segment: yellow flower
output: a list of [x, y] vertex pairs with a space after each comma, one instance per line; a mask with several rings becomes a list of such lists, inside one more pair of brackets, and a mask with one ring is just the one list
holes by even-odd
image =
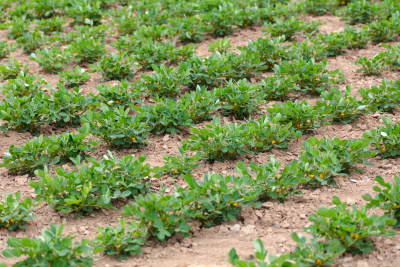
[[120, 187], [120, 190], [123, 190], [123, 187]]
[[175, 169], [174, 172], [177, 173], [178, 171], [179, 170]]
[[308, 176], [310, 176], [310, 178], [314, 178], [314, 175], [312, 174]]
[[320, 179], [321, 178], [325, 177], [324, 176], [323, 173], [319, 174]]
[[116, 102], [117, 104], [121, 104], [121, 102], [117, 100]]
[[322, 260], [321, 259], [317, 259], [316, 262], [319, 266], [320, 265], [322, 264]]
[[21, 215], [18, 215], [19, 218]]
[[272, 144], [275, 144], [275, 141], [272, 141]]
[[237, 202], [234, 202], [232, 205], [236, 207], [238, 204]]
[[357, 234], [354, 236], [356, 240], [357, 239], [359, 238], [359, 234]]
[[379, 100], [376, 100], [376, 103], [379, 103]]
[[135, 141], [135, 137], [132, 137], [132, 141]]
[[341, 113], [341, 116], [345, 116], [345, 114], [343, 113]]
[[117, 250], [121, 247], [119, 245], [116, 245], [116, 250]]

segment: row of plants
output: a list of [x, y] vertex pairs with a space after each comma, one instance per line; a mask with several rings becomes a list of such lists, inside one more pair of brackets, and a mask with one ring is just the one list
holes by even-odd
[[[257, 202], [274, 198], [283, 201], [289, 196], [300, 192], [294, 189], [300, 182], [293, 179], [293, 169], [286, 166], [284, 171], [279, 174], [280, 163], [271, 156], [271, 161], [264, 165], [251, 164], [250, 169], [242, 163], [238, 164], [239, 177], [225, 176], [217, 174], [206, 174], [203, 181], [196, 181], [190, 174], [183, 177], [188, 184], [187, 188], [177, 187], [174, 194], [166, 195], [164, 189], [157, 193], [140, 194], [134, 197], [135, 202], [124, 207], [122, 216], [135, 219], [134, 221], [121, 220], [118, 227], [107, 226], [98, 230], [98, 235], [94, 241], [82, 240], [88, 246], [85, 254], [90, 254], [94, 246], [97, 253], [103, 251], [108, 255], [115, 255], [120, 259], [126, 259], [126, 256], [141, 253], [140, 247], [149, 239], [165, 241], [178, 232], [182, 237], [190, 234], [190, 223], [193, 219], [206, 228], [225, 221], [237, 219], [243, 205], [261, 206]], [[270, 257], [270, 264], [281, 262], [322, 265], [333, 263], [334, 259], [346, 252], [357, 254], [368, 253], [375, 247], [369, 238], [373, 236], [392, 236], [395, 232], [386, 228], [398, 224], [400, 206], [397, 192], [400, 186], [400, 180], [396, 176], [393, 184], [384, 182], [380, 176], [375, 179], [383, 188], [373, 187], [378, 194], [373, 198], [369, 195], [363, 196], [369, 203], [358, 209], [353, 205], [352, 211], [347, 208], [347, 204], [334, 197], [333, 208], [321, 207], [316, 214], [311, 214], [309, 218], [313, 224], [303, 230], [312, 235], [311, 243], [307, 243], [304, 237], [295, 233], [291, 236], [297, 244], [295, 252], [278, 257]], [[78, 188], [82, 188], [82, 192], [95, 192], [90, 185], [74, 187], [74, 197], [61, 197], [59, 193], [52, 194], [50, 190], [65, 190], [55, 187], [60, 177], [54, 177], [53, 186], [50, 177], [43, 178], [44, 171], [36, 173], [42, 177], [38, 182], [31, 182], [36, 191], [46, 183], [49, 190], [38, 193], [38, 199], [48, 194], [47, 200], [53, 201], [51, 206], [65, 212], [88, 212], [92, 209], [106, 208], [101, 205], [83, 208], [76, 200]], [[61, 232], [51, 238], [31, 239], [29, 243], [27, 238], [20, 239], [10, 238], [7, 244], [12, 248], [3, 250], [3, 255], [7, 257], [18, 257], [25, 254], [30, 256], [25, 261], [55, 260], [54, 253], [48, 254], [52, 249], [34, 245], [34, 242], [54, 242], [53, 238], [61, 238]], [[30, 198], [21, 199], [19, 194], [6, 196], [3, 205], [7, 206], [2, 215], [2, 223], [11, 230], [15, 227], [25, 227], [26, 222], [32, 218], [32, 206]], [[128, 174], [122, 167], [116, 167], [116, 155], [108, 154], [101, 163], [89, 168], [84, 164], [80, 166], [79, 176], [85, 175], [87, 171], [109, 177]], [[230, 262], [236, 266], [255, 266], [253, 261], [240, 261], [234, 249], [230, 253]], [[266, 257], [266, 251], [262, 249], [262, 241], [256, 241], [256, 260], [268, 266], [267, 262], [263, 263]], [[129, 172], [130, 179], [139, 174], [144, 166], [142, 157]], [[368, 209], [378, 207], [385, 211], [385, 216], [368, 215]], [[133, 156], [127, 156], [120, 160], [132, 167]], [[62, 176], [71, 177], [73, 173], [58, 169], [57, 173]], [[57, 260], [75, 260], [71, 253]], [[70, 240], [61, 243], [70, 248], [74, 247]], [[50, 229], [55, 230], [58, 226], [52, 225]], [[67, 201], [62, 205], [56, 201]], [[47, 257], [39, 257], [44, 253]], [[126, 176], [120, 180], [127, 180]]]
[[382, 44], [387, 50], [379, 53], [375, 55], [371, 58], [363, 57], [354, 62], [362, 67], [356, 71], [363, 72], [364, 75], [369, 76], [373, 75], [380, 76], [383, 71], [391, 69], [397, 69], [400, 65], [400, 45], [393, 45]]

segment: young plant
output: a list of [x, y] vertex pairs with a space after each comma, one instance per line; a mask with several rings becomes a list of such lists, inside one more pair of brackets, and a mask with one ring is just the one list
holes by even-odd
[[147, 235], [147, 231], [146, 228], [139, 228], [137, 224], [134, 221], [128, 222], [125, 220], [120, 220], [118, 227], [107, 226], [103, 228], [98, 229], [98, 234], [95, 239], [95, 243], [99, 245], [104, 247], [104, 253], [107, 255], [115, 255], [118, 260], [126, 260], [127, 256], [131, 256], [143, 253], [142, 252], [141, 248], [145, 243]]
[[20, 193], [16, 192], [17, 193], [4, 194], [4, 200], [0, 200], [0, 230], [7, 229], [11, 231], [18, 229], [26, 229], [26, 225], [30, 220], [34, 218], [33, 213], [33, 206], [31, 198], [29, 197], [22, 199]]
[[150, 127], [151, 131], [157, 134], [169, 133], [173, 134], [181, 132], [184, 129], [193, 125], [191, 120], [188, 114], [179, 106], [175, 100], [170, 99], [166, 98], [167, 99], [158, 100], [155, 105], [143, 105], [135, 109], [143, 115], [142, 121], [147, 123]]
[[133, 63], [133, 59], [131, 56], [127, 56], [126, 52], [122, 52], [119, 54], [112, 53], [107, 56], [103, 57], [97, 64], [97, 66], [91, 66], [93, 71], [98, 71], [102, 73], [102, 80], [118, 80], [130, 78], [133, 78], [134, 74], [132, 68]]
[[5, 41], [0, 41], [0, 59], [2, 59], [8, 56], [11, 52], [15, 51], [15, 49], [12, 44], [7, 44], [7, 42]]
[[92, 99], [87, 97], [79, 92], [79, 88], [74, 88], [71, 92], [67, 90], [64, 86], [59, 86], [59, 88], [57, 91], [53, 90], [53, 97], [50, 101], [47, 114], [48, 122], [53, 124], [58, 127], [65, 127], [70, 126], [75, 127], [80, 125], [80, 118], [90, 107], [91, 102], [92, 104]]
[[31, 33], [32, 32], [27, 32], [17, 39], [17, 44], [22, 44], [23, 50], [25, 53], [30, 55], [32, 53], [39, 49], [47, 43], [48, 39], [48, 37], [43, 35], [43, 33], [36, 30]]
[[377, 110], [381, 112], [392, 112], [396, 106], [400, 103], [400, 81], [389, 81], [385, 79], [380, 85], [376, 86], [374, 85], [369, 88], [362, 88], [358, 90], [359, 94], [363, 97], [363, 104], [373, 111]]
[[285, 37], [281, 36], [274, 38], [259, 38], [254, 41], [249, 40], [247, 46], [239, 47], [238, 48], [242, 53], [245, 52], [256, 53], [262, 63], [266, 66], [265, 71], [271, 71], [275, 65], [280, 63], [281, 60], [288, 59], [289, 54], [288, 53], [289, 45], [284, 45]]
[[102, 16], [101, 2], [95, 2], [88, 0], [84, 0], [76, 2], [71, 2], [65, 9], [65, 13], [70, 17], [74, 19], [74, 24], [86, 24], [91, 26], [100, 24]]
[[17, 97], [32, 96], [35, 94], [39, 94], [46, 91], [46, 89], [49, 85], [48, 82], [41, 77], [36, 75], [32, 75], [24, 72], [20, 72], [15, 79], [9, 79], [7, 84], [1, 85], [0, 86], [4, 94], [9, 94], [13, 95]]
[[6, 168], [9, 172], [13, 172], [32, 175], [36, 169], [43, 169], [46, 165], [63, 164], [70, 161], [72, 157], [80, 156], [85, 157], [87, 151], [94, 151], [99, 142], [93, 141], [84, 141], [88, 134], [88, 128], [86, 132], [79, 134], [66, 132], [59, 135], [55, 135], [47, 137], [40, 136], [26, 142], [26, 144], [17, 146], [11, 145], [3, 160], [0, 165]]
[[71, 44], [69, 49], [72, 53], [74, 56], [76, 62], [81, 63], [85, 62], [92, 63], [96, 62], [97, 60], [106, 54], [105, 43], [100, 39], [96, 39], [89, 37], [84, 36], [83, 38], [79, 39]]
[[207, 13], [203, 16], [204, 20], [209, 22], [211, 24], [207, 30], [217, 37], [223, 37], [232, 34], [235, 30], [233, 27], [234, 19], [232, 15], [236, 12], [234, 5], [231, 3], [226, 2], [222, 5], [219, 5], [217, 10], [216, 8]]
[[221, 124], [220, 119], [214, 117], [214, 120], [203, 129], [192, 128], [193, 135], [191, 135], [189, 140], [182, 141], [182, 145], [186, 146], [186, 150], [197, 151], [202, 151], [202, 157], [211, 162], [217, 161], [234, 160], [239, 156], [243, 156], [249, 152], [248, 147], [250, 142], [248, 134], [248, 130], [245, 124], [240, 124], [236, 123], [232, 124]]
[[180, 175], [190, 174], [192, 170], [193, 170], [199, 167], [201, 165], [198, 162], [200, 158], [200, 154], [198, 153], [193, 157], [187, 156], [185, 153], [185, 149], [182, 147], [179, 148], [180, 155], [178, 156], [173, 156], [167, 155], [163, 157], [164, 161], [164, 165], [162, 168], [164, 176], [165, 175], [172, 176], [177, 179]]
[[174, 48], [174, 44], [168, 41], [169, 42], [147, 42], [142, 45], [135, 48], [134, 55], [134, 59], [142, 69], [148, 69], [153, 70], [153, 65], [158, 66], [164, 62], [170, 59], [170, 55]]
[[273, 199], [277, 199], [281, 202], [284, 202], [289, 197], [302, 193], [295, 188], [299, 184], [304, 181], [299, 168], [297, 168], [297, 162], [293, 162], [288, 164], [284, 167], [283, 171], [279, 170], [281, 163], [277, 161], [271, 154], [269, 162], [263, 165], [258, 165], [252, 162], [248, 168], [243, 162], [238, 162], [236, 171], [241, 175], [249, 178], [252, 190], [257, 195], [256, 199], [264, 202]]
[[132, 217], [139, 222], [137, 223], [141, 229], [146, 229], [151, 237], [164, 242], [177, 232], [184, 237], [189, 235], [190, 228], [184, 216], [184, 211], [186, 204], [181, 200], [173, 195], [165, 195], [165, 189], [163, 189], [158, 193], [150, 193], [145, 195], [138, 195], [132, 203], [123, 207], [123, 211], [121, 215], [124, 217]]
[[8, 29], [11, 31], [6, 35], [11, 38], [16, 39], [29, 32], [29, 26], [31, 23], [31, 21], [25, 16], [17, 17], [19, 16], [13, 16], [11, 21], [8, 25]]
[[213, 113], [219, 109], [220, 105], [219, 101], [213, 92], [207, 91], [207, 88], [198, 86], [195, 91], [189, 93], [185, 93], [185, 95], [178, 101], [178, 105], [187, 112], [193, 123], [197, 124], [207, 120], [211, 120]]
[[223, 111], [223, 115], [227, 116], [232, 114], [235, 118], [240, 119], [247, 118], [252, 115], [254, 111], [260, 111], [258, 106], [262, 100], [260, 99], [259, 88], [256, 86], [250, 83], [245, 79], [235, 82], [229, 81], [226, 87], [222, 87], [215, 90], [215, 95], [221, 103], [221, 107]]
[[248, 177], [242, 177], [224, 176], [220, 174], [215, 174], [207, 173], [204, 177], [203, 181], [196, 181], [190, 174], [183, 176], [188, 185], [188, 189], [179, 188], [176, 193], [178, 197], [182, 202], [187, 203], [187, 209], [185, 209], [185, 216], [193, 220], [199, 221], [203, 227], [209, 227], [220, 224], [225, 221], [238, 219], [242, 206], [251, 205], [256, 196], [255, 192], [251, 190]]
[[357, 96], [351, 97], [351, 87], [347, 86], [345, 92], [340, 92], [337, 87], [333, 88], [328, 92], [322, 92], [321, 96], [322, 100], [317, 102], [316, 106], [320, 108], [323, 115], [324, 113], [325, 120], [334, 122], [335, 123], [340, 122], [344, 124], [352, 123], [355, 119], [359, 117], [368, 111], [366, 106], [356, 99]]
[[90, 110], [82, 118], [82, 123], [87, 123], [90, 128], [93, 135], [103, 140], [110, 147], [115, 149], [126, 148], [137, 148], [142, 147], [148, 144], [146, 140], [150, 130], [148, 124], [144, 118], [144, 114], [140, 114], [133, 116], [128, 115], [131, 109], [124, 109], [122, 106], [118, 108], [114, 109], [109, 108], [106, 104], [100, 104], [101, 113], [95, 113]]
[[145, 89], [147, 93], [155, 97], [168, 97], [175, 98], [181, 91], [181, 85], [185, 83], [186, 78], [189, 74], [189, 70], [180, 71], [173, 67], [168, 68], [163, 64], [159, 66], [153, 65], [154, 73], [148, 74], [142, 74], [142, 79], [137, 82], [137, 86]]
[[39, 93], [29, 95], [22, 97], [18, 97], [11, 94], [7, 95], [5, 100], [4, 98], [0, 104], [0, 118], [6, 122], [0, 127], [0, 129], [6, 132], [9, 130], [15, 130], [19, 132], [23, 132], [28, 131], [32, 133], [36, 133], [40, 130], [40, 126], [44, 125], [47, 121], [47, 115], [50, 98], [49, 96], [42, 92], [37, 92]]
[[344, 79], [339, 69], [332, 71], [327, 70], [327, 64], [325, 60], [320, 63], [315, 63], [314, 60], [306, 61], [301, 59], [293, 62], [284, 61], [280, 66], [276, 65], [274, 69], [277, 75], [282, 76], [295, 76], [296, 80], [295, 85], [299, 87], [302, 92], [308, 93], [312, 95], [320, 95], [322, 91], [327, 91], [331, 86], [340, 82]]
[[125, 80], [121, 80], [121, 84], [119, 84], [112, 86], [108, 83], [97, 86], [94, 88], [98, 91], [98, 95], [91, 95], [93, 99], [98, 102], [103, 103], [111, 107], [122, 107], [127, 108], [133, 104], [142, 103], [140, 98], [142, 94], [141, 90], [143, 89], [135, 86], [131, 83]]
[[355, 61], [355, 65], [361, 65], [361, 69], [358, 69], [357, 72], [362, 72], [367, 76], [371, 76], [375, 75], [376, 76], [380, 76], [386, 67], [384, 63], [384, 58], [382, 54], [376, 54], [373, 58], [369, 59], [370, 58], [363, 57]]
[[373, 130], [367, 130], [363, 135], [364, 140], [368, 140], [371, 146], [376, 149], [379, 155], [384, 158], [396, 158], [400, 156], [400, 123], [394, 123], [391, 117], [382, 117], [383, 123], [384, 121], [385, 126], [379, 126]]
[[4, 249], [2, 253], [5, 258], [19, 257], [23, 255], [28, 257], [17, 263], [18, 266], [42, 266], [46, 265], [55, 266], [79, 266], [88, 267], [92, 266], [93, 262], [92, 254], [103, 251], [99, 246], [93, 249], [88, 239], [84, 239], [79, 243], [77, 242], [73, 243], [75, 237], [71, 235], [64, 236], [62, 232], [65, 225], [65, 221], [62, 225], [55, 225], [51, 223], [49, 229], [43, 229], [42, 236], [35, 238], [16, 238], [12, 237], [8, 238], [7, 243], [10, 248]]
[[253, 151], [262, 152], [270, 151], [273, 148], [280, 148], [286, 150], [288, 147], [288, 142], [293, 139], [298, 138], [302, 135], [300, 130], [297, 130], [293, 127], [291, 121], [285, 125], [281, 125], [282, 115], [278, 114], [270, 118], [264, 114], [263, 117], [256, 120], [250, 120], [246, 125], [248, 129], [249, 135], [253, 137], [253, 139], [250, 145], [249, 149]]
[[42, 67], [45, 72], [49, 73], [53, 73], [55, 74], [59, 72], [68, 66], [71, 59], [71, 56], [68, 51], [61, 51], [59, 48], [53, 47], [50, 49], [45, 48], [42, 50], [38, 50], [34, 53], [33, 54], [32, 53], [30, 58], [35, 61]]
[[60, 17], [51, 17], [53, 18], [39, 20], [36, 22], [37, 26], [37, 29], [44, 32], [46, 34], [51, 34], [54, 32], [59, 32], [63, 30], [63, 29], [62, 25], [66, 23], [66, 19], [65, 21], [64, 18]]
[[398, 227], [400, 226], [400, 177], [395, 174], [393, 183], [389, 183], [385, 182], [381, 176], [376, 176], [375, 181], [379, 183], [380, 187], [375, 185], [373, 188], [377, 193], [374, 198], [369, 194], [364, 195], [363, 198], [364, 200], [368, 201], [367, 208], [378, 208], [384, 211], [385, 215], [389, 216], [394, 219], [397, 220], [395, 226]]
[[277, 19], [275, 23], [269, 23], [265, 25], [266, 27], [263, 31], [270, 34], [272, 38], [273, 37], [280, 37], [280, 36], [284, 35], [287, 40], [291, 41], [294, 37], [297, 32], [301, 32], [304, 28], [304, 22], [301, 20], [295, 17], [291, 17], [288, 19]]
[[59, 82], [63, 84], [68, 88], [78, 87], [82, 85], [91, 79], [91, 76], [82, 68], [78, 66], [75, 66], [75, 68], [69, 70], [65, 70], [58, 74], [60, 78]]
[[371, 215], [367, 215], [367, 205], [362, 206], [359, 210], [353, 203], [352, 209], [349, 209], [346, 202], [341, 202], [338, 197], [333, 197], [333, 201], [334, 207], [330, 208], [324, 206], [320, 207], [316, 213], [310, 215], [309, 220], [314, 223], [310, 226], [305, 228], [306, 232], [327, 240], [336, 239], [340, 240], [342, 245], [346, 248], [346, 251], [355, 254], [370, 253], [375, 246], [370, 238], [373, 236], [384, 236], [389, 237], [395, 235], [396, 231], [387, 228], [395, 224], [395, 220], [392, 219], [385, 215], [381, 216], [375, 214]]
[[303, 132], [307, 132], [312, 131], [313, 128], [318, 128], [323, 123], [322, 116], [315, 106], [310, 105], [307, 101], [303, 100], [302, 102], [297, 101], [295, 102], [288, 101], [281, 104], [275, 104], [272, 108], [268, 108], [268, 112], [270, 117], [275, 116], [281, 113], [280, 122], [286, 124], [291, 122], [293, 127]]
[[178, 18], [177, 19], [177, 20], [181, 20], [175, 24], [175, 31], [177, 32], [179, 40], [185, 43], [192, 42], [200, 42], [203, 40], [206, 30], [207, 26], [204, 22], [201, 17], [197, 16], [190, 16], [192, 17]]
[[209, 44], [209, 52], [217, 52], [222, 54], [223, 53], [229, 52], [232, 46], [230, 40], [225, 37], [224, 39], [217, 40]]
[[[40, 179], [37, 181], [31, 181], [31, 187], [34, 188], [37, 200], [45, 200], [52, 208], [65, 214], [73, 213], [77, 216], [87, 215], [99, 209], [112, 209], [113, 207], [111, 203], [112, 196], [107, 184], [101, 183], [103, 180], [103, 176], [97, 173], [84, 162], [79, 168], [79, 171], [67, 171], [62, 168], [56, 168], [56, 175], [52, 175], [46, 167], [42, 170], [35, 171], [35, 175]], [[73, 159], [77, 165], [80, 164], [81, 158], [79, 157]]]
[[1, 64], [0, 67], [0, 71], [1, 79], [5, 81], [17, 78], [17, 77], [21, 72], [25, 73], [29, 73], [29, 66], [26, 64], [18, 62], [20, 61], [15, 60], [11, 57], [8, 64]]
[[293, 92], [295, 90], [300, 90], [300, 87], [296, 86], [296, 83], [298, 76], [269, 76], [262, 80], [260, 87], [260, 91], [266, 101], [282, 101], [287, 99], [289, 93]]

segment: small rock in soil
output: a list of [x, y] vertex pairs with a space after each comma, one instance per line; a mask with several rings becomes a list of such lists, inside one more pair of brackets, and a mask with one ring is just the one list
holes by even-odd
[[363, 260], [360, 260], [358, 261], [356, 266], [359, 267], [369, 267], [369, 265], [367, 261]]
[[266, 202], [262, 204], [262, 207], [270, 209], [271, 208], [273, 208], [273, 203], [269, 202]]
[[162, 140], [164, 141], [162, 142], [167, 142], [170, 138], [170, 136], [168, 134], [164, 136]]
[[247, 235], [249, 235], [255, 232], [255, 225], [247, 225], [242, 228], [242, 232]]
[[286, 221], [283, 221], [280, 225], [282, 228], [287, 229], [291, 226], [289, 225], [288, 221], [284, 220]]
[[237, 224], [233, 225], [231, 228], [230, 226], [230, 231], [236, 232], [240, 231], [240, 227], [241, 228], [239, 224]]
[[306, 217], [306, 215], [304, 214], [300, 214], [300, 216], [298, 216], [302, 219], [305, 219]]

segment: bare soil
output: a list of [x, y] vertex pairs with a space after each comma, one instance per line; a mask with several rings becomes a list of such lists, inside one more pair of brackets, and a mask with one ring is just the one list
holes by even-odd
[[[247, 207], [242, 211], [240, 220], [228, 222], [212, 228], [200, 228], [193, 226], [193, 235], [185, 238], [176, 236], [165, 243], [150, 243], [143, 248], [143, 254], [121, 262], [112, 257], [96, 256], [95, 266], [166, 266], [177, 267], [200, 266], [229, 266], [227, 254], [234, 246], [242, 258], [250, 259], [253, 254], [253, 239], [260, 238], [271, 255], [290, 252], [296, 246], [289, 236], [293, 231], [303, 232], [302, 228], [309, 224], [307, 217], [323, 205], [329, 206], [334, 195], [350, 204], [363, 205], [362, 196], [367, 193], [374, 194], [372, 188], [377, 184], [373, 179], [378, 175], [391, 182], [394, 174], [400, 173], [400, 159], [383, 159], [376, 157], [371, 160], [372, 166], [361, 166], [363, 173], [354, 173], [348, 178], [337, 178], [338, 189], [327, 187], [310, 190], [303, 190], [303, 195], [295, 197], [284, 203], [267, 202], [260, 208]], [[32, 237], [40, 235], [43, 228], [48, 226], [50, 222], [59, 224], [66, 220], [65, 233], [75, 233], [79, 238], [94, 238], [98, 227], [117, 224], [120, 217], [120, 211], [102, 211], [83, 218], [76, 218], [55, 212], [45, 203], [35, 209], [36, 219], [32, 220], [25, 231], [0, 231], [0, 249], [5, 248], [8, 237]], [[313, 134], [301, 138], [290, 143], [287, 151], [278, 150], [244, 157], [239, 159], [247, 163], [254, 161], [260, 164], [269, 162], [269, 156], [273, 155], [284, 164], [297, 158], [304, 140], [313, 135], [319, 137], [360, 138], [364, 131], [382, 124], [381, 114], [368, 114], [358, 119], [355, 123], [347, 125], [342, 124], [325, 126], [315, 130]], [[330, 69], [341, 69], [348, 81], [339, 88], [344, 90], [346, 85], [351, 85], [355, 96], [358, 89], [380, 84], [384, 78], [394, 80], [399, 79], [399, 72], [387, 71], [380, 77], [364, 77], [353, 64], [355, 60], [363, 56], [371, 56], [383, 50], [382, 45], [369, 45], [363, 50], [348, 50], [344, 55], [328, 59]], [[390, 239], [374, 238], [376, 247], [372, 253], [360, 256], [347, 255], [339, 260], [337, 266], [400, 266], [400, 234]], [[131, 154], [146, 154], [148, 163], [154, 166], [162, 166], [164, 154], [177, 155], [181, 140], [189, 138], [188, 132], [174, 135], [162, 136], [152, 136], [148, 148], [141, 150], [120, 150], [115, 152], [120, 156]], [[30, 177], [9, 175], [5, 168], [0, 168], [0, 193], [20, 191], [25, 196], [36, 197], [29, 185]], [[201, 179], [206, 172], [214, 172], [226, 174], [234, 174], [237, 161], [210, 164], [203, 161], [199, 168], [193, 172], [194, 177]], [[232, 43], [233, 49], [247, 44], [247, 40], [255, 40], [263, 35], [261, 26], [247, 29], [240, 29], [228, 38]], [[31, 72], [40, 74], [55, 87], [59, 78], [57, 75], [47, 74], [20, 49], [10, 55], [17, 60], [29, 64]], [[0, 155], [6, 152], [11, 144], [22, 144], [33, 137], [28, 133], [19, 133], [10, 131], [8, 137], [0, 133]], [[336, 17], [327, 15], [318, 18], [310, 17], [304, 18], [311, 20], [319, 19], [327, 23], [321, 27], [322, 34], [344, 30], [345, 23]], [[95, 93], [94, 87], [101, 83], [99, 73], [91, 73], [92, 79], [81, 88], [84, 93]], [[184, 185], [182, 180], [164, 176], [153, 184], [163, 184], [172, 189], [174, 184]], [[200, 44], [196, 54], [205, 57], [210, 55], [208, 44], [216, 39], [209, 37]], [[42, 131], [45, 136], [73, 129], [54, 129], [49, 126]], [[107, 147], [101, 144], [92, 155], [99, 158], [107, 151]], [[13, 263], [16, 259], [7, 259], [0, 256], [0, 262]], [[1, 30], [0, 39], [10, 41], [6, 38], [7, 30]], [[398, 109], [392, 115], [395, 120], [400, 121], [400, 113]], [[314, 103], [319, 98], [306, 98]], [[3, 63], [9, 60], [4, 58]]]

